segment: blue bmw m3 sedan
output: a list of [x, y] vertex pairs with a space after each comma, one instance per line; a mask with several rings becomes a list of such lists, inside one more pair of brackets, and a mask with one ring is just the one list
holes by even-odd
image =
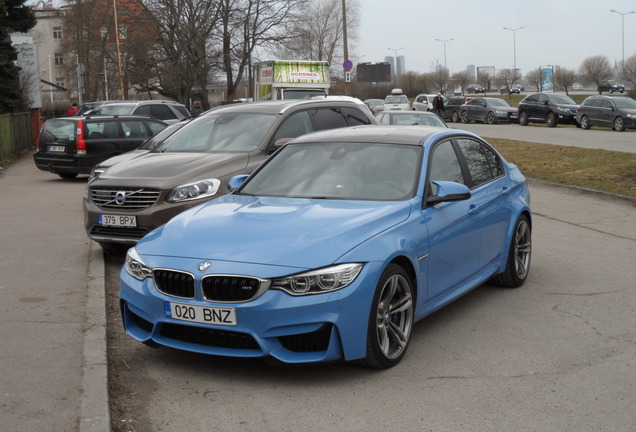
[[531, 216], [529, 192], [524, 175], [481, 137], [465, 131], [422, 126], [364, 126], [313, 133], [289, 141], [249, 176], [236, 176], [230, 181], [231, 193], [183, 212], [149, 234], [130, 249], [121, 272], [120, 303], [126, 333], [140, 342], [212, 355], [242, 357], [259, 357], [290, 364], [335, 361], [354, 361], [371, 368], [389, 368], [399, 363], [407, 351], [415, 322], [486, 282], [512, 288], [521, 286], [528, 276], [531, 258]]

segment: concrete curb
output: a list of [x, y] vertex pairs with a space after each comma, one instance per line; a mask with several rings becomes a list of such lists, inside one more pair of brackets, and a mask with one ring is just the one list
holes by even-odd
[[88, 266], [87, 291], [86, 326], [84, 334], [84, 356], [82, 386], [82, 397], [80, 411], [80, 432], [110, 432], [110, 417], [108, 387], [108, 373], [107, 350], [104, 261], [102, 249], [95, 242], [91, 241]]

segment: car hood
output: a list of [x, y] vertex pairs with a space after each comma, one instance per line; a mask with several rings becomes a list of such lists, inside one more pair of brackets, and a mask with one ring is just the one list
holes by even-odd
[[132, 185], [151, 184], [156, 187], [172, 187], [176, 184], [185, 180], [192, 181], [200, 179], [204, 174], [210, 177], [218, 177], [232, 174], [246, 168], [250, 159], [250, 153], [193, 153], [169, 152], [165, 153], [147, 152], [124, 160], [109, 168], [99, 179], [101, 185], [115, 184], [119, 185], [128, 184]]
[[410, 201], [389, 202], [280, 198], [267, 197], [263, 198], [234, 195], [226, 195], [180, 214], [163, 226], [144, 237], [135, 247], [141, 255], [175, 256], [270, 265], [281, 265], [305, 269], [320, 267], [334, 263], [341, 256], [363, 242], [408, 218], [411, 207]]
[[100, 163], [96, 166], [103, 167], [111, 167], [120, 162], [133, 159], [141, 155], [148, 153], [148, 150], [134, 150], [114, 156]]

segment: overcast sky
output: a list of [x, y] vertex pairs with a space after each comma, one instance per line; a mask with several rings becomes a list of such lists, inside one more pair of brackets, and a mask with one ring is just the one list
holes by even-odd
[[[437, 0], [360, 0], [359, 43], [348, 49], [353, 62], [383, 62], [385, 56], [395, 56], [395, 49], [400, 49], [397, 54], [405, 57], [406, 70], [421, 73], [430, 72], [436, 63], [444, 65], [444, 45], [446, 45], [446, 64], [452, 74], [470, 64], [477, 66], [494, 66], [498, 69], [513, 68], [516, 46], [516, 64], [523, 74], [538, 66], [555, 65], [577, 70], [585, 58], [598, 55], [606, 55], [612, 63], [622, 61], [621, 15], [610, 12], [610, 8], [622, 13], [636, 11], [636, 0]], [[624, 16], [625, 59], [636, 54], [636, 13]], [[445, 40], [454, 39], [443, 44], [435, 39]], [[503, 28], [513, 29], [524, 27], [514, 32]], [[513, 45], [513, 33], [517, 41]]]

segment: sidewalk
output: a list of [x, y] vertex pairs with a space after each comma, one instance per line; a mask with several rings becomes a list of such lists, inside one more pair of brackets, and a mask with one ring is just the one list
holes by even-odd
[[82, 199], [87, 177], [69, 181], [36, 169], [30, 152], [12, 165], [0, 170], [0, 293], [2, 300], [0, 309], [0, 430], [106, 432], [110, 430], [107, 381], [106, 330], [104, 298], [104, 266], [101, 248], [89, 240], [83, 229]]

